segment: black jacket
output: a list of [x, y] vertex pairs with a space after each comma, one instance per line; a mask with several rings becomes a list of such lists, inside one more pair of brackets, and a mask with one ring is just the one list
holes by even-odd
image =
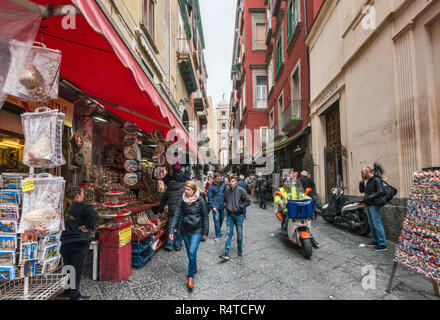
[[233, 191], [232, 188], [225, 188], [225, 206], [228, 215], [232, 216], [244, 214], [244, 209], [251, 205], [251, 200], [245, 189], [241, 188], [240, 186], [236, 186], [236, 187]]
[[314, 196], [318, 195], [316, 193], [316, 187], [314, 182], [312, 178], [308, 177], [301, 176], [299, 179], [304, 189], [304, 191], [310, 188], [312, 189], [312, 193], [310, 195]]
[[160, 206], [159, 207], [159, 211], [163, 213], [165, 205], [168, 203], [168, 217], [172, 217], [175, 213], [175, 209], [180, 200], [181, 199], [184, 192], [184, 184], [181, 182], [176, 182], [168, 185], [167, 189], [164, 194], [161, 200]]
[[374, 176], [366, 182], [366, 186], [364, 183], [360, 182], [359, 187], [359, 191], [362, 193], [366, 193], [363, 200], [367, 205], [384, 206], [386, 202], [385, 193], [382, 180], [379, 176]]
[[246, 190], [249, 195], [251, 192], [249, 187], [245, 180], [240, 180], [239, 182], [238, 180], [238, 184], [237, 182], [238, 186], [239, 186]]
[[81, 203], [75, 202], [70, 206], [68, 207], [64, 215], [65, 225], [65, 231], [62, 232], [61, 239], [61, 243], [69, 243], [81, 241], [85, 241], [90, 240], [90, 232], [86, 233], [82, 232], [79, 228], [80, 226], [84, 226], [90, 231], [94, 231], [98, 220], [98, 215], [92, 206]]
[[263, 176], [262, 178], [258, 178], [256, 185], [256, 186], [259, 190], [261, 193], [261, 191], [265, 191], [267, 188], [267, 181]]
[[207, 205], [205, 200], [200, 196], [193, 204], [189, 205], [185, 203], [182, 199], [179, 202], [176, 207], [175, 213], [175, 217], [169, 226], [169, 230], [175, 230], [179, 221], [181, 221], [181, 233], [185, 235], [208, 235], [209, 231], [209, 219]]

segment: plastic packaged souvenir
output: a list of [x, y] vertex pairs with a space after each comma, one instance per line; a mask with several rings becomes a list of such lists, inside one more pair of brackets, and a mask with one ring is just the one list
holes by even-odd
[[0, 250], [0, 265], [3, 266], [11, 266], [15, 265], [16, 259], [16, 251], [14, 250]]
[[[18, 229], [17, 222], [17, 220], [0, 220], [0, 240], [2, 235], [1, 233], [17, 233]], [[1, 243], [1, 239], [0, 241]]]
[[19, 228], [19, 233], [25, 233], [31, 235], [39, 236], [43, 237], [61, 231], [64, 193], [65, 187], [65, 180], [61, 177], [54, 177], [48, 174], [40, 174], [33, 181], [34, 189], [28, 192], [23, 192], [23, 211]]
[[[58, 98], [59, 74], [62, 54], [61, 51], [46, 48], [44, 44], [36, 43], [30, 50], [27, 55], [25, 60], [24, 67], [20, 67], [21, 61], [13, 59], [10, 66], [11, 70], [20, 70], [20, 72], [9, 72], [5, 85], [4, 91], [9, 93], [25, 101], [40, 102], [46, 102], [50, 100]], [[24, 43], [13, 41], [10, 48], [12, 55], [15, 55], [23, 50]]]
[[54, 234], [44, 237], [40, 242], [40, 243], [39, 247], [42, 249], [48, 246], [54, 245], [55, 244], [59, 242], [61, 237], [61, 232], [59, 233]]
[[20, 278], [31, 277], [33, 277], [37, 275], [37, 265], [38, 261], [39, 260], [36, 259], [32, 260], [22, 261], [20, 264]]
[[23, 163], [29, 167], [48, 168], [53, 168], [64, 165], [66, 162], [62, 153], [62, 144], [65, 114], [61, 113], [56, 110], [51, 110], [47, 108], [38, 108], [35, 112], [22, 114], [22, 123], [25, 139], [25, 148], [23, 156]]
[[48, 260], [58, 256], [59, 254], [60, 248], [60, 244], [59, 242], [46, 247], [45, 247], [40, 251], [39, 258], [39, 263], [41, 263]]
[[4, 204], [20, 204], [21, 202], [21, 197], [22, 193], [21, 190], [0, 190], [0, 202]]

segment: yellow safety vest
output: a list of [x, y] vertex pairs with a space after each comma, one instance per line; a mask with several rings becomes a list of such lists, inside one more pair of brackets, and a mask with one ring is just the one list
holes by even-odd
[[289, 198], [288, 194], [285, 188], [283, 187], [282, 186], [279, 190], [279, 192], [283, 195], [284, 199], [281, 199], [281, 197], [277, 195], [274, 198], [274, 203], [277, 204], [283, 200], [295, 200], [310, 199], [307, 195], [303, 194], [300, 194], [299, 197], [297, 191], [295, 187], [291, 187], [291, 197]]

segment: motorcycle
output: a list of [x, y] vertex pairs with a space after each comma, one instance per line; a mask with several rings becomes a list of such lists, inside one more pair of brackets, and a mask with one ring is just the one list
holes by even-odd
[[[297, 200], [287, 200], [280, 192], [276, 192], [275, 195], [281, 197], [282, 201], [287, 204], [286, 220], [288, 217], [287, 237], [289, 241], [295, 245], [297, 245], [301, 248], [303, 255], [306, 259], [311, 259], [312, 253], [313, 251], [312, 246], [311, 231], [310, 233], [312, 217], [314, 219], [313, 203], [311, 199]], [[283, 225], [284, 219], [283, 214], [277, 210], [276, 215]], [[312, 189], [308, 188], [304, 194], [306, 195], [312, 192]], [[300, 192], [301, 187], [296, 190]]]
[[348, 227], [348, 231], [350, 230], [356, 233], [364, 236], [370, 233], [370, 227], [368, 221], [368, 217], [366, 213], [366, 204], [358, 201], [351, 201], [346, 197], [344, 193], [347, 188], [343, 186], [332, 188], [332, 196], [328, 204], [323, 205], [322, 216], [325, 221], [332, 224], [342, 225]]

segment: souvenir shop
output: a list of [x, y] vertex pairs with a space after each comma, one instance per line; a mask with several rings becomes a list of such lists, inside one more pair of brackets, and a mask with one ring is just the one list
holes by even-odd
[[[60, 238], [64, 225], [65, 189], [73, 185], [81, 185], [85, 191], [85, 201], [94, 207], [99, 216], [98, 226], [93, 236], [94, 271], [99, 262], [99, 281], [118, 281], [130, 278], [133, 266], [139, 268], [149, 260], [165, 241], [167, 215], [156, 210], [165, 188], [164, 179], [175, 169], [189, 173], [189, 166], [180, 166], [182, 157], [189, 154], [194, 159], [204, 159], [200, 152], [128, 51], [112, 27], [105, 23], [89, 26], [106, 18], [90, 1], [74, 1], [82, 13], [77, 15], [77, 29], [63, 30], [59, 15], [44, 20], [44, 28], [40, 28], [42, 13], [25, 9], [9, 0], [0, 3], [0, 109], [0, 154], [1, 179], [0, 188], [0, 299], [50, 299], [69, 282], [69, 276], [61, 272]], [[13, 32], [4, 26], [19, 23], [23, 28]], [[18, 18], [11, 13], [18, 9], [22, 12]], [[165, 157], [171, 145], [174, 153]]]

